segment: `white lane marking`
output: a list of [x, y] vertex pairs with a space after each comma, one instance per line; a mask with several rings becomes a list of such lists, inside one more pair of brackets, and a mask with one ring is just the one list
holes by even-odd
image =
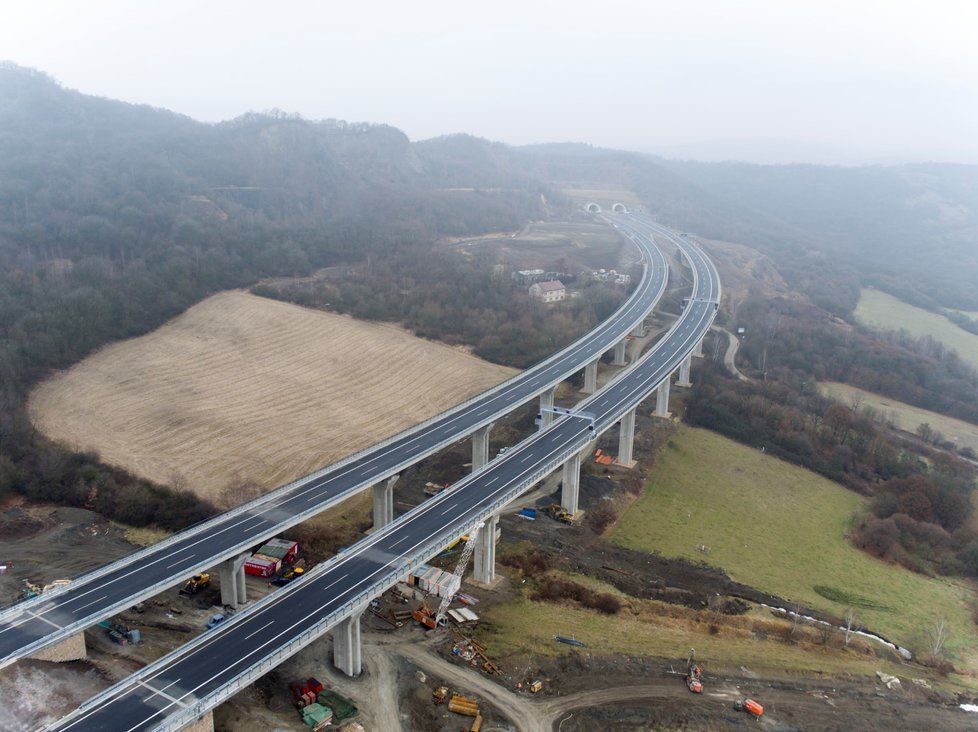
[[243, 638], [246, 640], [259, 633], [271, 625], [276, 621], [272, 620], [267, 623]]
[[454, 503], [447, 508], [438, 515], [442, 516], [448, 513], [454, 509], [458, 504]]
[[103, 596], [85, 605], [75, 608], [73, 608], [73, 613], [95, 604], [107, 598], [109, 595], [103, 595]]
[[31, 616], [35, 618], [51, 625], [60, 630], [64, 629], [62, 626], [30, 610], [27, 610], [26, 613]]
[[[467, 509], [467, 510], [471, 510], [477, 507], [486, 500], [492, 498], [500, 492], [500, 490], [504, 490], [506, 486], [510, 485], [522, 478], [527, 473], [523, 473], [510, 480], [505, 482], [504, 488], [494, 491], [492, 495], [487, 497], [483, 497], [483, 499]], [[378, 537], [378, 542], [373, 542], [361, 548], [361, 550], [354, 555], [353, 554], [349, 555], [342, 560], [341, 561], [352, 559], [356, 556], [362, 556], [365, 551], [374, 546], [384, 537], [382, 535]], [[417, 520], [429, 510], [433, 509], [439, 501], [433, 500], [423, 509], [416, 514], [415, 515], [412, 520]], [[380, 568], [367, 577], [361, 579], [357, 584], [357, 586], [361, 586], [373, 577], [384, 568]], [[245, 658], [252, 656], [256, 652], [265, 647], [269, 643], [265, 643], [255, 649], [250, 653], [246, 654]], [[277, 596], [277, 600], [282, 601], [287, 600], [291, 593], [283, 593]], [[523, 448], [528, 448], [536, 443], [538, 439], [531, 438]], [[324, 589], [331, 587], [346, 577], [347, 574], [344, 575], [328, 585]], [[277, 604], [276, 600], [272, 600], [271, 604], [265, 607], [264, 610], [272, 609]], [[227, 668], [229, 669], [244, 659], [240, 659]], [[500, 476], [495, 476], [491, 482], [495, 482]], [[85, 715], [81, 718], [87, 717], [96, 710], [92, 710], [93, 711]], [[195, 689], [184, 695], [185, 696], [194, 693], [192, 692], [197, 690]], [[423, 541], [430, 539], [433, 534], [425, 538]], [[310, 613], [307, 617], [311, 617], [316, 613]], [[576, 438], [581, 435], [576, 434], [572, 437]], [[293, 496], [288, 500], [292, 500], [298, 496]], [[73, 726], [77, 722], [73, 722], [68, 726]], [[420, 543], [415, 545], [412, 549], [422, 544]], [[325, 605], [319, 609], [321, 610], [327, 606]], [[205, 684], [202, 684], [196, 688], [200, 688]], [[340, 476], [332, 476], [331, 479], [335, 478]], [[221, 636], [215, 636], [215, 640], [220, 637]], [[406, 554], [402, 554], [401, 557], [407, 556]], [[212, 676], [211, 679], [216, 678], [216, 676]], [[222, 673], [228, 669], [226, 669], [220, 673]], [[295, 625], [291, 627], [298, 627]], [[155, 714], [154, 717], [159, 715]], [[542, 435], [544, 433], [538, 433]], [[301, 585], [298, 587], [301, 589]]]
[[165, 690], [179, 682], [180, 678], [171, 682], [161, 689], [158, 689], [141, 680], [136, 683], [152, 691], [153, 693], [143, 699], [144, 701], [148, 701], [154, 696], [158, 695], [163, 697], [173, 704], [177, 704], [185, 709], [187, 705], [170, 695], [165, 693]]
[[[243, 519], [222, 527], [218, 524], [213, 527], [216, 531], [208, 532], [206, 536], [169, 555], [148, 562], [101, 585], [101, 589], [125, 579], [139, 571], [152, 566], [177, 553], [188, 550], [234, 528], [239, 528], [253, 520], [264, 521], [268, 513], [291, 501], [297, 500], [307, 493], [312, 493], [328, 487], [330, 483], [352, 474], [356, 467], [363, 467], [383, 459], [396, 450], [403, 450], [419, 440], [431, 437], [432, 431], [419, 432], [412, 440], [397, 440], [381, 449], [384, 451], [366, 463], [354, 462], [339, 469], [335, 473], [319, 476], [310, 480], [308, 484], [295, 487], [295, 491], [256, 508], [262, 512], [254, 515], [246, 515]], [[523, 373], [523, 378], [515, 378], [512, 384], [485, 397], [487, 402], [504, 400], [503, 407], [508, 406], [508, 396], [510, 392], [532, 386], [533, 379], [538, 379], [546, 373], [545, 368], [568, 359], [585, 345], [593, 350], [599, 344], [597, 340], [612, 330], [635, 310], [641, 297], [648, 294], [654, 275], [645, 282], [645, 290], [636, 290], [633, 299], [626, 301], [612, 319], [606, 322], [599, 331], [588, 334], [537, 366]], [[448, 416], [442, 424], [443, 428], [471, 415], [469, 409], [462, 409], [458, 413]], [[82, 598], [96, 590], [73, 594], [72, 599]], [[124, 564], [114, 572], [131, 565]], [[312, 502], [314, 498], [307, 498], [306, 502]], [[166, 570], [177, 565], [167, 565]], [[322, 500], [317, 495], [315, 500]], [[435, 429], [435, 423], [430, 428]]]

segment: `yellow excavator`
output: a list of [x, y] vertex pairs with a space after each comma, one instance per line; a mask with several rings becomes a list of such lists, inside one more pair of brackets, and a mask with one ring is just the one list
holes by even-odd
[[189, 579], [180, 591], [180, 594], [191, 596], [206, 588], [210, 585], [211, 579], [209, 573], [201, 573], [195, 575]]

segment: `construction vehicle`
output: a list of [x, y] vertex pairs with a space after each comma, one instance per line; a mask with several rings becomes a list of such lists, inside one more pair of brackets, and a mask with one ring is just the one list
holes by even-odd
[[534, 680], [529, 684], [527, 688], [531, 693], [535, 694], [541, 691], [543, 686], [542, 681], [538, 680]]
[[[428, 629], [435, 629], [444, 624], [447, 610], [453, 596], [445, 594], [442, 598], [437, 610], [433, 613], [427, 604], [427, 598], [423, 601], [421, 606], [412, 613], [413, 618]], [[469, 535], [452, 575], [457, 578], [459, 585], [470, 557], [474, 551], [478, 536], [484, 524], [479, 524]]]
[[271, 581], [271, 584], [275, 586], [283, 586], [300, 577], [306, 572], [303, 566], [296, 566], [287, 570], [279, 577]]
[[141, 640], [141, 634], [139, 630], [131, 628], [121, 622], [105, 620], [97, 624], [106, 630], [109, 637], [112, 641], [121, 646], [132, 645], [137, 645]]
[[694, 693], [702, 693], [703, 689], [702, 678], [702, 670], [699, 665], [695, 663], [695, 651], [691, 648], [687, 661], [687, 671], [684, 680], [689, 690]]
[[735, 702], [734, 706], [735, 710], [746, 712], [753, 716], [756, 719], [760, 718], [764, 712], [763, 706], [754, 700], [752, 699], [745, 699]]
[[567, 524], [573, 524], [573, 515], [568, 512], [564, 507], [557, 503], [553, 503], [548, 509], [548, 514], [557, 521]]
[[438, 705], [444, 704], [447, 700], [449, 692], [448, 688], [444, 686], [436, 688], [433, 692], [433, 704]]
[[179, 593], [183, 595], [191, 596], [196, 594], [200, 591], [210, 586], [211, 578], [208, 573], [195, 574], [195, 575], [189, 579]]

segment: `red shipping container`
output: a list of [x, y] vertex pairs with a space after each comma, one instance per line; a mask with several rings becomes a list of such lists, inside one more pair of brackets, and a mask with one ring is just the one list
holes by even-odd
[[279, 564], [276, 560], [260, 557], [253, 556], [247, 560], [244, 565], [244, 569], [247, 574], [266, 578], [272, 576], [277, 572]]

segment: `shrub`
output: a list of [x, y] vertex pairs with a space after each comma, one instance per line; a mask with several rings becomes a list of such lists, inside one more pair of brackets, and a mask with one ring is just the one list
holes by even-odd
[[572, 600], [585, 607], [610, 615], [618, 613], [622, 606], [622, 602], [615, 596], [608, 593], [599, 593], [581, 584], [568, 579], [548, 577], [543, 580], [535, 593], [530, 598], [534, 600], [548, 601]]

